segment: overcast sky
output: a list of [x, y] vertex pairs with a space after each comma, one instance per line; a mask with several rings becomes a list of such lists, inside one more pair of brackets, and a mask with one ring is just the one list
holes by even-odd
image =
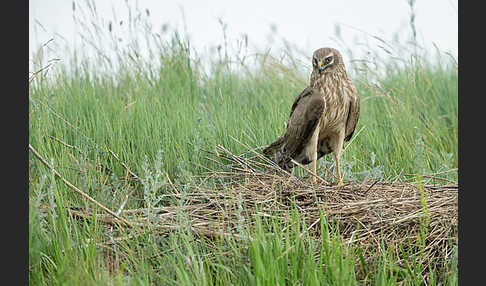
[[[217, 18], [222, 18], [227, 25], [227, 33], [231, 40], [246, 34], [255, 48], [261, 49], [267, 47], [269, 35], [273, 32], [271, 26], [276, 27], [277, 34], [310, 55], [314, 49], [325, 46], [336, 46], [335, 35], [336, 24], [340, 25], [341, 34], [344, 41], [350, 45], [359, 38], [363, 38], [366, 34], [378, 36], [388, 41], [398, 33], [405, 41], [410, 35], [410, 9], [407, 0], [375, 0], [319, 1], [302, 0], [294, 1], [276, 1], [254, 0], [239, 1], [217, 0], [209, 1], [195, 0], [175, 1], [145, 0], [133, 1], [127, 0], [131, 3], [137, 3], [142, 11], [149, 10], [151, 20], [156, 30], [166, 23], [172, 29], [186, 30], [193, 46], [202, 51], [206, 50], [217, 43], [222, 43], [222, 30]], [[419, 41], [430, 50], [434, 43], [440, 50], [457, 56], [458, 44], [458, 0], [417, 0], [415, 4], [415, 24]], [[74, 43], [76, 28], [73, 21], [72, 1], [64, 0], [29, 0], [29, 48], [31, 52], [44, 42], [52, 38], [56, 41], [60, 41], [59, 34], [71, 44]], [[96, 0], [97, 11], [106, 19], [112, 19], [114, 12], [119, 20], [124, 18], [125, 0]], [[75, 1], [79, 6], [85, 1]]]

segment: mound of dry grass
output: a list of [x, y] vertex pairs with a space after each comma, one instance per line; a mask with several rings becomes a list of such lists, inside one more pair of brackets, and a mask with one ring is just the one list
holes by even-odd
[[[220, 184], [212, 188], [197, 187], [186, 199], [189, 214], [193, 219], [193, 225], [208, 232], [219, 229], [223, 233], [235, 233], [238, 219], [243, 214], [252, 222], [251, 216], [278, 217], [281, 221], [290, 220], [291, 209], [295, 207], [304, 218], [311, 234], [319, 235], [320, 210], [325, 214], [327, 221], [334, 223], [344, 241], [348, 243], [359, 243], [362, 250], [378, 247], [383, 243], [388, 247], [393, 246], [398, 253], [400, 246], [420, 245], [419, 239], [424, 244], [421, 260], [425, 262], [434, 259], [447, 259], [451, 253], [451, 245], [457, 244], [458, 184], [442, 185], [424, 185], [419, 182], [350, 182], [341, 187], [330, 184], [321, 178], [314, 184], [309, 180], [296, 177], [283, 171], [256, 152], [249, 150], [250, 156], [239, 156], [233, 154], [222, 146], [218, 146], [215, 152], [207, 152], [221, 159], [221, 169], [228, 169], [210, 172], [210, 177], [217, 178]], [[302, 166], [311, 175], [312, 171]]]
[[[186, 186], [173, 184], [167, 175], [168, 181], [162, 207], [119, 210], [116, 216], [111, 213], [95, 215], [106, 224], [124, 224], [143, 229], [148, 225], [163, 233], [187, 227], [203, 237], [214, 238], [231, 236], [237, 239], [241, 238], [239, 228], [242, 220], [252, 225], [256, 216], [276, 218], [281, 222], [290, 222], [292, 210], [297, 210], [305, 220], [309, 233], [318, 239], [320, 227], [320, 210], [325, 216], [327, 221], [332, 223], [345, 243], [359, 244], [364, 253], [369, 249], [377, 249], [384, 244], [388, 247], [393, 246], [398, 255], [400, 246], [408, 247], [422, 244], [421, 261], [425, 263], [434, 259], [447, 259], [451, 254], [451, 245], [457, 244], [458, 184], [446, 185], [433, 185], [405, 182], [349, 182], [340, 187], [330, 184], [321, 178], [314, 185], [310, 179], [296, 177], [280, 169], [272, 162], [253, 150], [249, 150], [247, 155], [240, 156], [233, 154], [222, 146], [217, 146], [214, 152], [205, 150], [208, 154], [207, 158], [218, 164], [217, 170], [210, 170], [198, 185]], [[70, 209], [71, 214], [79, 218], [93, 217], [92, 213], [86, 210]]]

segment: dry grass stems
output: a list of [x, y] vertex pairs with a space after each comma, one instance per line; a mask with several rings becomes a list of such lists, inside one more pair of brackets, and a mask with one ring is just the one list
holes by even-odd
[[[331, 185], [321, 178], [313, 185], [310, 179], [312, 174], [306, 179], [296, 177], [280, 169], [273, 163], [254, 150], [249, 150], [245, 156], [233, 154], [222, 146], [218, 145], [214, 151], [203, 150], [208, 154], [207, 159], [215, 163], [218, 170], [208, 171], [202, 184], [188, 187], [174, 184], [169, 179], [164, 195], [163, 205], [152, 209], [120, 209], [121, 213], [96, 214], [99, 219], [109, 225], [128, 220], [131, 226], [143, 230], [149, 225], [161, 233], [166, 233], [186, 227], [200, 235], [212, 239], [231, 237], [239, 239], [244, 235], [238, 228], [242, 219], [252, 225], [255, 216], [278, 218], [283, 223], [291, 220], [291, 209], [296, 207], [305, 220], [310, 235], [318, 238], [320, 227], [320, 209], [324, 213], [328, 221], [333, 224], [345, 243], [358, 243], [363, 250], [368, 261], [376, 258], [366, 256], [366, 250], [378, 247], [383, 243], [387, 246], [395, 246], [395, 251], [399, 252], [399, 245], [406, 246], [418, 244], [419, 235], [424, 235], [425, 248], [420, 259], [424, 262], [433, 259], [448, 259], [452, 250], [451, 245], [457, 244], [458, 185], [420, 185], [416, 183], [398, 182], [346, 183], [341, 187]], [[90, 210], [71, 209], [71, 214], [78, 218], [91, 218], [93, 214]], [[181, 213], [186, 221], [181, 224]]]

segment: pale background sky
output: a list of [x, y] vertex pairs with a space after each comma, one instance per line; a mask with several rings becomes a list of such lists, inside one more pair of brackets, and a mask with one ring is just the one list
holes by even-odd
[[[235, 1], [222, 0], [206, 1], [199, 0], [171, 1], [143, 0], [135, 1], [127, 1], [132, 5], [137, 4], [142, 11], [149, 9], [154, 30], [158, 31], [163, 24], [181, 31], [186, 30], [194, 47], [201, 51], [208, 51], [210, 47], [223, 43], [222, 30], [217, 18], [222, 18], [227, 25], [227, 33], [230, 39], [240, 38], [245, 33], [256, 50], [268, 47], [268, 37], [272, 31], [271, 26], [275, 26], [278, 34], [310, 56], [315, 49], [325, 46], [336, 46], [335, 38], [335, 26], [339, 23], [343, 41], [351, 46], [359, 39], [372, 38], [366, 35], [376, 35], [390, 42], [398, 31], [401, 41], [405, 41], [410, 35], [410, 9], [406, 0], [375, 0], [317, 1], [304, 0], [294, 1], [273, 1], [257, 0]], [[458, 45], [458, 0], [417, 0], [415, 4], [415, 25], [417, 29], [417, 39], [428, 49], [433, 49], [433, 43], [443, 52], [448, 52], [457, 57]], [[58, 35], [66, 39], [71, 46], [75, 41], [76, 28], [73, 21], [71, 0], [29, 0], [29, 45], [30, 55], [41, 44], [52, 38], [58, 42], [65, 42]], [[96, 6], [99, 13], [107, 20], [113, 19], [113, 13], [117, 14], [118, 20], [125, 18], [125, 0], [97, 0]], [[376, 41], [368, 44], [372, 46], [380, 43]], [[85, 1], [75, 1], [79, 6]], [[60, 59], [65, 55], [59, 54]], [[38, 27], [40, 22], [43, 28]], [[361, 56], [360, 49], [356, 48]]]

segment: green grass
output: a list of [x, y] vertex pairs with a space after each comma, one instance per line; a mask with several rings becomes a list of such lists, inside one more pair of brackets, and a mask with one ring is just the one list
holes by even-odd
[[[204, 149], [213, 150], [218, 143], [234, 153], [246, 151], [234, 138], [251, 147], [263, 147], [282, 133], [294, 97], [308, 84], [307, 70], [263, 54], [252, 67], [230, 64], [228, 58], [220, 58], [210, 64], [211, 73], [204, 72], [200, 59], [192, 53], [188, 43], [175, 36], [168, 42], [159, 42], [155, 64], [133, 57], [133, 53], [122, 51], [118, 56], [127, 60], [111, 73], [99, 72], [93, 62], [76, 59], [70, 63], [58, 65], [60, 72], [49, 79], [40, 73], [29, 86], [29, 142], [66, 179], [112, 210], [117, 210], [125, 195], [134, 191], [125, 209], [169, 203], [158, 199], [167, 183], [166, 172], [173, 182], [186, 186], [187, 193], [207, 168], [218, 168], [205, 158]], [[261, 219], [253, 226], [242, 226], [243, 241], [232, 237], [215, 240], [200, 238], [184, 227], [169, 234], [159, 234], [149, 224], [144, 232], [121, 228], [114, 230], [118, 237], [127, 237], [114, 245], [105, 243], [111, 232], [97, 220], [78, 221], [68, 215], [68, 207], [87, 208], [101, 212], [67, 187], [34, 157], [29, 155], [29, 278], [32, 285], [360, 285], [407, 285], [428, 284], [457, 285], [457, 253], [442, 265], [429, 264], [428, 275], [419, 274], [421, 266], [413, 263], [417, 248], [404, 246], [403, 253], [385, 246], [374, 253], [378, 257], [373, 265], [363, 261], [359, 245], [344, 245], [332, 223], [323, 216], [320, 223], [322, 239], [317, 240], [308, 234], [298, 211], [294, 210], [292, 223], [287, 225], [275, 219]], [[458, 77], [457, 64], [444, 58], [439, 64], [430, 64], [422, 57], [399, 65], [391, 60], [382, 65], [383, 75], [370, 80], [371, 73], [357, 74], [353, 79], [361, 97], [361, 115], [353, 140], [347, 145], [343, 156], [345, 180], [360, 180], [369, 175], [385, 181], [394, 178], [415, 180], [404, 174], [433, 175], [457, 182], [458, 151], [457, 146], [457, 97]], [[124, 163], [142, 179], [142, 184], [126, 181], [127, 174], [120, 162]], [[396, 261], [409, 256], [405, 267]], [[188, 224], [181, 213], [181, 226]], [[108, 152], [119, 154], [119, 161]]]
[[[56, 163], [72, 161], [65, 152], [66, 148], [45, 136], [50, 135], [78, 148], [91, 158], [95, 158], [107, 164], [119, 174], [122, 169], [107, 153], [108, 149], [120, 155], [123, 162], [131, 162], [135, 173], [141, 173], [141, 164], [147, 156], [149, 161], [153, 161], [158, 151], [162, 149], [164, 158], [163, 168], [173, 177], [179, 178], [185, 171], [198, 175], [201, 170], [196, 166], [209, 164], [201, 157], [200, 146], [210, 148], [216, 144], [221, 144], [237, 153], [244, 149], [232, 137], [255, 147], [267, 145], [283, 132], [290, 106], [294, 98], [307, 84], [304, 76], [298, 71], [286, 69], [281, 73], [277, 66], [262, 66], [250, 74], [226, 70], [224, 66], [220, 67], [210, 76], [201, 75], [196, 64], [187, 59], [188, 55], [168, 54], [162, 60], [162, 65], [153, 79], [147, 74], [120, 74], [116, 79], [107, 77], [92, 82], [87, 70], [75, 77], [60, 77], [51, 87], [42, 82], [30, 88], [30, 143], [40, 148], [41, 153], [54, 154]], [[355, 137], [344, 153], [344, 162], [353, 162], [353, 172], [360, 172], [381, 165], [387, 177], [402, 173], [433, 173], [457, 168], [457, 70], [450, 68], [409, 66], [402, 70], [390, 69], [378, 88], [359, 79], [355, 79], [361, 98], [361, 113]], [[445, 175], [452, 179], [457, 179], [457, 172], [450, 172]]]

